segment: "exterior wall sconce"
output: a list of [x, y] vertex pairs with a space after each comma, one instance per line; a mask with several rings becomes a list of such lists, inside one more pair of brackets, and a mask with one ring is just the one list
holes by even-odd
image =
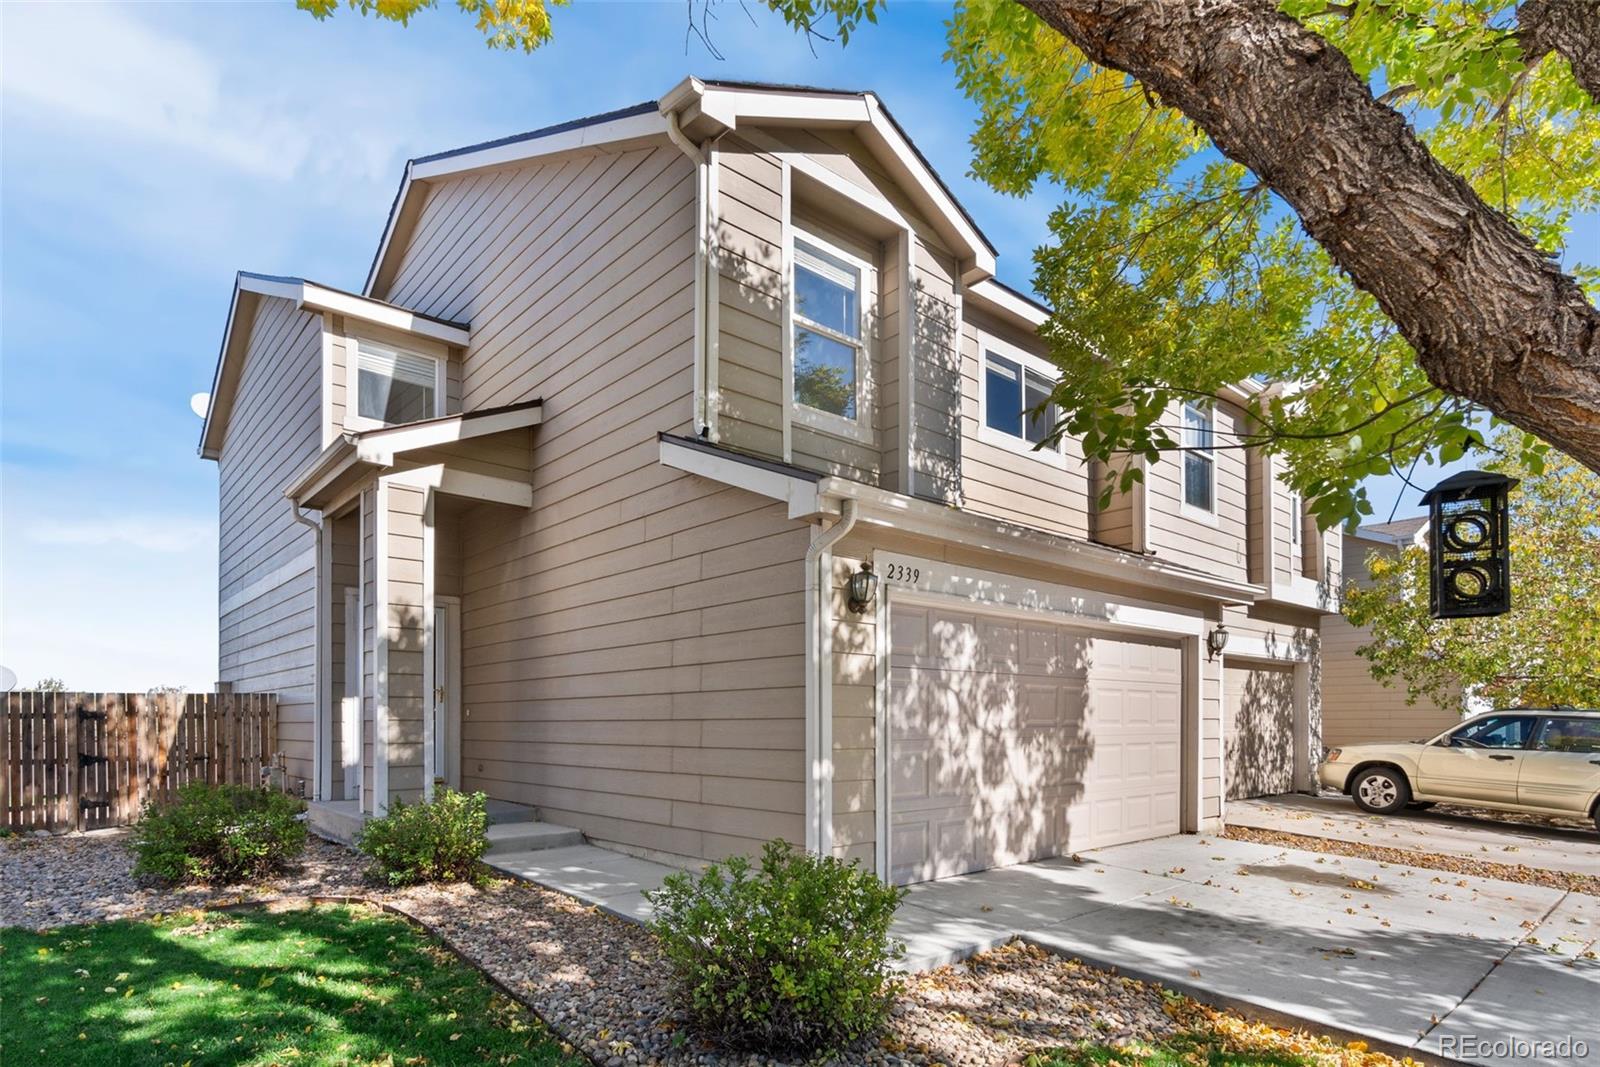
[[874, 602], [879, 580], [870, 562], [863, 562], [859, 570], [850, 575], [848, 582], [848, 608], [852, 613], [861, 614], [868, 610]]
[[1222, 625], [1218, 625], [1207, 634], [1207, 646], [1211, 659], [1215, 659], [1222, 654], [1228, 644], [1230, 635], [1226, 627]]
[[1510, 610], [1509, 493], [1519, 480], [1491, 472], [1469, 471], [1450, 476], [1422, 496], [1429, 509], [1428, 539], [1430, 583], [1430, 613], [1435, 619], [1495, 616]]

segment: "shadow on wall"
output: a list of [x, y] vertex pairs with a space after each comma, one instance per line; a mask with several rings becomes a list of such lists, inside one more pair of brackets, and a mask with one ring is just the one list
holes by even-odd
[[986, 617], [903, 610], [894, 614], [896, 652], [891, 663], [891, 798], [893, 876], [896, 881], [918, 881], [1069, 852], [1078, 845], [1073, 829], [1089, 821], [1080, 804], [1096, 748], [1090, 732], [1087, 684], [1092, 645], [1088, 637], [1053, 627], [1028, 627]]

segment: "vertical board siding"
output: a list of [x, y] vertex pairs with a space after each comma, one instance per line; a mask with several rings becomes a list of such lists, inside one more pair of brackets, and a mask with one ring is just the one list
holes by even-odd
[[294, 779], [312, 780], [315, 685], [315, 534], [292, 519], [281, 489], [321, 450], [322, 321], [319, 314], [298, 310], [287, 300], [261, 297], [253, 312], [249, 344], [219, 460], [219, 679], [242, 691], [277, 692], [282, 721], [278, 737], [286, 756], [286, 772]]
[[3, 765], [0, 769], [0, 824], [11, 831], [80, 831], [130, 825], [148, 804], [170, 802], [180, 787], [195, 782], [259, 785], [274, 756], [277, 702], [273, 694], [83, 693], [23, 692], [6, 693], [3, 714]]
[[[695, 176], [679, 151], [664, 147], [575, 158], [442, 182], [430, 194], [389, 296], [421, 311], [472, 321], [473, 342], [461, 366], [466, 410], [543, 397], [546, 417], [533, 438], [531, 511], [474, 504], [436, 527], [436, 579], [462, 596], [462, 786], [537, 806], [543, 818], [577, 827], [596, 840], [680, 858], [715, 858], [755, 849], [770, 836], [803, 837], [803, 559], [809, 527], [789, 520], [782, 505], [661, 467], [657, 432], [687, 432], [692, 420]], [[722, 380], [737, 401], [722, 422], [737, 437], [741, 414], [768, 436], [739, 438], [765, 448], [775, 445], [779, 334], [756, 297], [739, 297], [739, 275], [776, 280], [777, 227], [729, 209], [725, 197]], [[404, 664], [399, 646], [391, 646], [391, 706]], [[407, 551], [402, 519], [392, 519], [396, 556]], [[404, 568], [398, 559], [391, 574], [391, 601]]]

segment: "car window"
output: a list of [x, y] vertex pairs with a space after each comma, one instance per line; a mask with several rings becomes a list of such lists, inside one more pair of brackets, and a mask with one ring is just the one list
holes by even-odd
[[1534, 746], [1536, 750], [1545, 751], [1584, 753], [1600, 753], [1600, 720], [1550, 718], [1541, 724]]
[[1535, 720], [1530, 716], [1517, 716], [1500, 715], [1489, 717], [1464, 726], [1451, 735], [1453, 744], [1498, 749], [1521, 748], [1526, 744]]

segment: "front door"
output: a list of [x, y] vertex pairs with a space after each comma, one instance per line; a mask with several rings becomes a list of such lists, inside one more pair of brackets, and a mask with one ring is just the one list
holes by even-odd
[[452, 598], [439, 597], [435, 608], [431, 659], [433, 687], [431, 695], [431, 775], [435, 781], [441, 781], [453, 788], [459, 788], [459, 676], [459, 603]]
[[1416, 792], [1427, 798], [1512, 804], [1517, 802], [1518, 777], [1535, 720], [1533, 716], [1504, 714], [1490, 716], [1467, 723], [1436, 743], [1425, 747], [1419, 760], [1419, 779]]

